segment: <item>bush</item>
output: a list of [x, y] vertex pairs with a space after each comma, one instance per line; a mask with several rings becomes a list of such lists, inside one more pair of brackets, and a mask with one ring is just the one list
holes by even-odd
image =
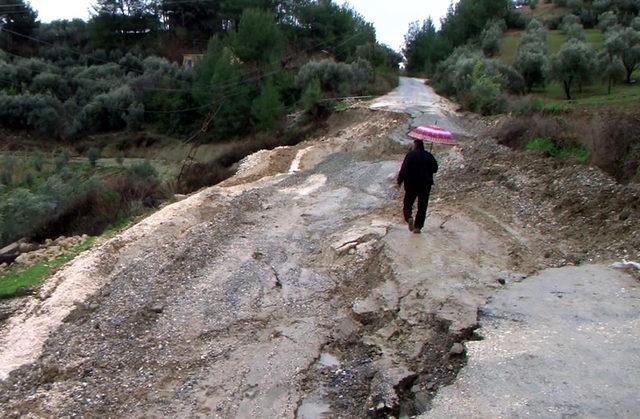
[[128, 108], [127, 113], [123, 115], [123, 118], [129, 131], [137, 131], [141, 129], [143, 125], [144, 121], [145, 112], [145, 108], [143, 104], [137, 102], [131, 104]]
[[157, 171], [153, 165], [147, 161], [143, 161], [145, 162], [133, 164], [128, 171], [134, 176], [141, 179], [156, 182], [159, 180], [159, 175]]
[[4, 185], [8, 186], [12, 185], [15, 172], [16, 168], [16, 159], [14, 155], [8, 153], [4, 153], [2, 160], [2, 167], [0, 173], [0, 180]]
[[44, 154], [40, 151], [37, 151], [34, 155], [32, 161], [33, 166], [36, 171], [38, 172], [42, 172], [45, 162], [45, 158]]
[[549, 138], [553, 140], [563, 140], [562, 136], [567, 130], [558, 119], [540, 114], [533, 114], [535, 115], [507, 119], [496, 129], [494, 133], [499, 143], [515, 149], [520, 149], [525, 147], [529, 141], [535, 138]]
[[45, 134], [50, 134], [57, 135], [60, 131], [62, 127], [62, 104], [55, 98], [51, 96], [38, 94], [34, 95], [22, 95], [12, 96], [0, 93], [0, 124], [13, 128], [34, 128]]
[[48, 93], [56, 97], [61, 100], [66, 100], [71, 94], [71, 90], [67, 81], [60, 75], [48, 72], [47, 72], [36, 75], [30, 86], [31, 93], [40, 93], [44, 94]]
[[303, 92], [316, 80], [320, 81], [321, 90], [331, 96], [346, 96], [350, 94], [361, 94], [365, 93], [367, 88], [372, 81], [373, 75], [373, 70], [369, 62], [363, 59], [359, 59], [351, 64], [338, 63], [332, 60], [327, 59], [317, 62], [310, 62], [304, 65], [299, 71], [296, 80], [296, 84]]
[[507, 103], [506, 98], [502, 92], [501, 83], [500, 79], [485, 71], [485, 66], [483, 62], [478, 62], [476, 65], [470, 78], [471, 86], [467, 92], [462, 92], [461, 101], [464, 107], [469, 110], [486, 115], [501, 113], [506, 111], [507, 107]]
[[60, 153], [55, 157], [54, 164], [56, 172], [61, 172], [67, 165], [70, 160], [70, 156], [68, 152], [66, 150]]
[[581, 125], [584, 130], [582, 136], [591, 140], [589, 147], [591, 152], [591, 162], [612, 176], [620, 182], [639, 181], [638, 172], [640, 168], [640, 120], [635, 116], [619, 110], [609, 110], [603, 113], [599, 113], [590, 123]]
[[520, 116], [528, 116], [537, 113], [541, 112], [544, 107], [544, 101], [539, 98], [529, 97], [525, 97], [512, 101], [510, 105], [510, 110], [513, 115]]
[[95, 147], [93, 147], [89, 149], [87, 153], [87, 157], [92, 167], [96, 167], [96, 166], [101, 154], [101, 150]]
[[123, 86], [113, 90], [108, 93], [96, 96], [92, 101], [83, 108], [81, 118], [83, 128], [90, 132], [105, 130], [121, 129], [127, 127], [127, 120], [130, 110], [136, 110], [136, 108], [130, 109], [135, 100], [135, 96], [129, 86]]

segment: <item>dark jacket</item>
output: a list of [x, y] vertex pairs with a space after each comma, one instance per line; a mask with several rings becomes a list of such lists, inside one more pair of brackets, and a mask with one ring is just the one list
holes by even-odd
[[399, 185], [405, 184], [405, 189], [418, 189], [433, 185], [433, 174], [438, 171], [438, 163], [432, 154], [426, 151], [418, 150], [412, 150], [406, 155], [397, 179]]

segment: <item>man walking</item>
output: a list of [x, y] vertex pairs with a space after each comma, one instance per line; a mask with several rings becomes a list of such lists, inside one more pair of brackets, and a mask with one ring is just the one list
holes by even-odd
[[[413, 150], [406, 155], [397, 179], [398, 186], [404, 184], [405, 191], [403, 212], [404, 218], [413, 233], [420, 234], [425, 223], [428, 204], [430, 194], [433, 183], [433, 174], [438, 171], [438, 164], [433, 155], [425, 150], [423, 141], [418, 140], [414, 140]], [[413, 212], [413, 207], [416, 200], [418, 201], [416, 218], [414, 223]]]

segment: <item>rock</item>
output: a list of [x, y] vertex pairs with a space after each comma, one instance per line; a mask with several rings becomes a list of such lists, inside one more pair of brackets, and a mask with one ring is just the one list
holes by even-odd
[[163, 312], [164, 311], [164, 307], [163, 305], [158, 303], [159, 304], [154, 304], [151, 308], [151, 310], [155, 313], [159, 314]]
[[21, 243], [15, 242], [1, 249], [0, 250], [0, 255], [11, 255], [19, 252], [20, 244]]
[[19, 252], [21, 253], [25, 253], [30, 252], [36, 250], [36, 245], [29, 243], [20, 243], [19, 246]]
[[460, 355], [464, 353], [465, 352], [465, 348], [464, 347], [461, 343], [457, 342], [452, 345], [452, 346], [449, 353], [451, 355]]

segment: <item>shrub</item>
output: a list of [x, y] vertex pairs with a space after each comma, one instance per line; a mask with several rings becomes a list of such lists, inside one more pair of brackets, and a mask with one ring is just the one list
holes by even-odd
[[87, 157], [92, 167], [96, 167], [96, 166], [101, 154], [101, 150], [95, 147], [93, 147], [89, 149], [87, 153]]
[[38, 172], [42, 172], [45, 162], [45, 158], [44, 154], [40, 151], [38, 151], [33, 155], [32, 162], [33, 166], [36, 171]]
[[90, 132], [105, 130], [120, 129], [127, 126], [127, 117], [131, 106], [135, 100], [134, 94], [129, 86], [122, 86], [104, 94], [98, 95], [88, 104], [83, 108], [81, 116], [84, 128]]
[[311, 62], [306, 64], [299, 70], [296, 82], [299, 87], [304, 91], [315, 80], [319, 80], [322, 91], [335, 95], [339, 94], [342, 89], [344, 94], [345, 86], [350, 87], [353, 82], [353, 74], [350, 66], [343, 63], [338, 63], [332, 60], [327, 59], [317, 62]]
[[144, 123], [145, 109], [144, 104], [136, 102], [131, 104], [128, 108], [127, 113], [123, 115], [123, 118], [129, 131], [137, 131], [141, 129]]
[[0, 180], [4, 185], [8, 186], [12, 185], [15, 172], [16, 168], [16, 159], [14, 155], [8, 153], [4, 153], [2, 160], [2, 169], [0, 173]]
[[510, 106], [511, 114], [519, 116], [528, 116], [537, 113], [541, 112], [544, 107], [544, 102], [541, 98], [528, 97], [524, 97], [511, 102]]
[[640, 170], [640, 120], [635, 116], [619, 110], [607, 110], [594, 118], [591, 123], [580, 125], [584, 130], [582, 136], [591, 140], [589, 147], [591, 152], [591, 162], [614, 177], [620, 182], [628, 182], [637, 178], [638, 170]]
[[34, 226], [40, 226], [49, 206], [47, 202], [43, 201], [41, 197], [25, 189], [19, 188], [8, 193], [0, 202], [0, 245], [5, 245], [15, 241], [23, 237], [28, 236], [34, 231]]
[[133, 164], [128, 171], [133, 175], [141, 179], [148, 180], [155, 182], [159, 181], [159, 176], [157, 171], [153, 165], [147, 161], [143, 161], [145, 162]]
[[68, 152], [68, 151], [65, 150], [57, 155], [56, 156], [54, 162], [56, 172], [61, 172], [67, 165], [70, 160], [70, 156]]
[[8, 127], [17, 128], [34, 128], [46, 134], [52, 134], [57, 135], [60, 130], [62, 122], [62, 105], [57, 99], [51, 96], [38, 94], [36, 95], [23, 95], [11, 96], [0, 93], [0, 124]]
[[30, 90], [34, 93], [49, 93], [61, 100], [66, 100], [71, 95], [71, 91], [68, 82], [60, 75], [48, 72], [44, 72], [35, 76], [30, 86]]
[[486, 115], [501, 113], [506, 111], [507, 107], [507, 102], [505, 97], [502, 92], [500, 80], [484, 72], [483, 63], [478, 63], [475, 69], [472, 77], [473, 81], [469, 93], [463, 99], [463, 103], [467, 109]]

